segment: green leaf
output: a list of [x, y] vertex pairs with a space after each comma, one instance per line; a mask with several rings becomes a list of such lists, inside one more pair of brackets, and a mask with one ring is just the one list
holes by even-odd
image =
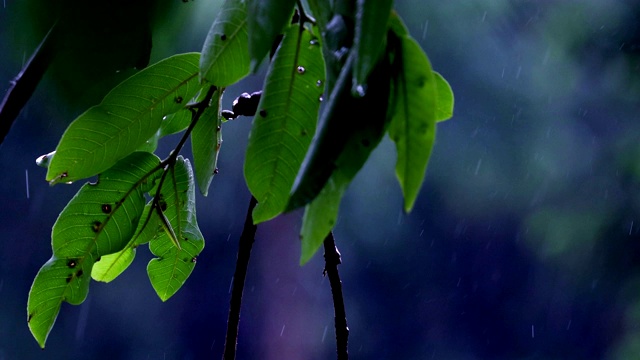
[[247, 15], [249, 38], [249, 52], [251, 59], [251, 71], [255, 72], [263, 59], [269, 52], [277, 38], [285, 29], [291, 18], [296, 1], [294, 0], [247, 0], [248, 16]]
[[339, 178], [339, 172], [335, 172], [315, 199], [309, 204], [305, 208], [300, 236], [301, 240], [301, 250], [300, 265], [306, 264], [321, 246], [325, 238], [333, 228], [336, 222], [341, 199], [349, 183], [349, 180]]
[[133, 261], [135, 257], [137, 247], [150, 241], [158, 236], [162, 230], [157, 215], [151, 211], [152, 200], [145, 207], [133, 237], [121, 251], [111, 254], [101, 256], [94, 265], [91, 274], [92, 278], [97, 281], [108, 282], [112, 281], [128, 268]]
[[40, 346], [44, 348], [48, 336], [58, 315], [63, 300], [77, 306], [85, 300], [88, 293], [91, 269], [94, 260], [90, 255], [81, 262], [76, 262], [71, 259], [59, 259], [54, 256], [42, 266], [35, 279], [30, 292], [28, 302], [28, 315], [27, 320], [30, 330]]
[[358, 0], [357, 4], [354, 45], [356, 59], [354, 64], [352, 93], [363, 96], [366, 91], [367, 85], [367, 78], [381, 57], [382, 53], [385, 48], [387, 27], [394, 0]]
[[[345, 145], [344, 149], [335, 162], [335, 169], [329, 179], [315, 199], [306, 206], [301, 232], [302, 253], [300, 261], [301, 265], [305, 264], [317, 251], [335, 224], [337, 219], [339, 206], [342, 196], [357, 173], [365, 163], [373, 149], [375, 149], [384, 136], [390, 121], [390, 114], [376, 117], [369, 113], [369, 122], [360, 125], [352, 134]], [[364, 98], [372, 101], [376, 100], [374, 89], [381, 92], [380, 96], [389, 95], [385, 90], [375, 86]], [[371, 108], [385, 113], [385, 102], [380, 103], [370, 103]], [[377, 68], [373, 73], [381, 77], [382, 72]]]
[[129, 247], [125, 247], [124, 249], [116, 253], [102, 256], [99, 261], [95, 263], [91, 272], [91, 276], [94, 280], [108, 283], [112, 281], [128, 268], [133, 261], [135, 257], [136, 252], [135, 248]]
[[178, 291], [190, 274], [195, 266], [196, 258], [204, 247], [204, 239], [197, 225], [195, 201], [195, 187], [192, 169], [189, 161], [179, 156], [174, 166], [168, 170], [167, 178], [161, 189], [161, 200], [166, 203], [166, 210], [163, 210], [180, 243], [180, 249], [177, 248], [166, 233], [160, 233], [158, 237], [150, 242], [150, 251], [159, 258], [151, 259], [148, 265], [147, 270], [151, 283], [161, 300], [165, 301]]
[[[385, 128], [388, 118], [387, 110], [389, 102], [390, 74], [389, 64], [386, 57], [381, 60], [373, 71], [370, 78], [369, 89], [364, 97], [354, 97], [351, 93], [353, 56], [350, 56], [338, 79], [327, 104], [322, 114], [316, 135], [302, 165], [295, 182], [286, 210], [289, 211], [307, 204], [313, 200], [320, 192], [334, 172], [341, 165], [346, 167], [342, 171], [355, 175], [365, 161], [347, 161], [351, 153], [359, 158], [361, 152], [366, 155], [365, 160], [378, 142], [378, 136], [380, 131]], [[358, 146], [352, 145], [355, 140]]]
[[164, 117], [159, 130], [159, 136], [162, 137], [178, 133], [184, 131], [188, 127], [191, 122], [192, 118], [192, 112], [186, 109], [184, 109], [177, 112], [168, 115]]
[[396, 53], [395, 74], [395, 113], [389, 131], [389, 135], [396, 145], [397, 153], [396, 174], [404, 195], [404, 209], [407, 213], [412, 209], [423, 181], [427, 165], [435, 139], [436, 129], [437, 82], [428, 59], [426, 55], [415, 40], [406, 36], [398, 37], [399, 43], [399, 48]]
[[332, 15], [331, 2], [324, 0], [307, 0], [307, 3], [319, 29], [321, 33], [325, 31], [327, 25]]
[[285, 209], [293, 183], [315, 131], [319, 107], [324, 85], [324, 66], [320, 46], [316, 43], [311, 43], [311, 34], [297, 25], [289, 28], [271, 64], [250, 135], [244, 166], [245, 179], [250, 190], [259, 202], [253, 212], [253, 223], [259, 223], [275, 217]]
[[159, 159], [150, 153], [135, 152], [99, 176], [96, 184], [86, 183], [62, 211], [53, 227], [52, 234], [53, 257], [39, 270], [31, 289], [28, 302], [28, 316], [30, 331], [43, 348], [63, 301], [75, 304], [81, 303], [86, 296], [90, 276], [94, 262], [102, 256], [121, 250], [133, 235], [143, 211], [145, 199], [143, 194], [153, 186], [155, 176], [154, 169], [159, 165]]
[[217, 162], [218, 156], [222, 142], [222, 134], [221, 130], [222, 122], [222, 118], [220, 115], [220, 104], [222, 96], [222, 90], [218, 88], [213, 95], [210, 106], [204, 112], [193, 129], [191, 136], [192, 151], [194, 160], [195, 176], [201, 193], [207, 197], [209, 187], [213, 178], [217, 171]]
[[434, 71], [435, 78], [437, 91], [436, 112], [435, 117], [437, 122], [445, 121], [449, 119], [453, 116], [454, 106], [454, 95], [450, 85], [439, 73]]
[[247, 7], [245, 1], [231, 0], [225, 0], [205, 40], [200, 61], [200, 81], [206, 80], [219, 87], [225, 87], [235, 83], [244, 77], [249, 73], [250, 58], [248, 54]]
[[52, 183], [74, 181], [95, 175], [108, 169], [118, 161], [137, 149], [150, 139], [159, 128], [164, 116], [177, 111], [184, 107], [187, 100], [192, 98], [200, 88], [197, 77], [199, 54], [189, 53], [170, 57], [137, 73], [117, 86], [106, 95], [101, 104], [91, 108], [72, 122], [63, 135], [49, 166], [46, 179]]

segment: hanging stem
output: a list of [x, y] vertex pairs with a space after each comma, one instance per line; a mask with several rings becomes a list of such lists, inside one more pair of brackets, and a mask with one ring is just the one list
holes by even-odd
[[325, 268], [323, 274], [328, 276], [332, 293], [334, 308], [334, 317], [336, 334], [337, 360], [348, 360], [348, 340], [349, 330], [347, 322], [342, 289], [342, 283], [339, 276], [338, 267], [341, 263], [341, 256], [335, 244], [335, 240], [332, 232], [330, 232], [325, 239], [323, 243], [324, 247]]
[[223, 356], [223, 360], [231, 360], [235, 359], [236, 351], [241, 307], [244, 285], [252, 247], [255, 240], [255, 235], [257, 226], [253, 224], [252, 213], [258, 201], [252, 196], [250, 202], [245, 221], [243, 231], [240, 237], [235, 271], [233, 279], [225, 343]]

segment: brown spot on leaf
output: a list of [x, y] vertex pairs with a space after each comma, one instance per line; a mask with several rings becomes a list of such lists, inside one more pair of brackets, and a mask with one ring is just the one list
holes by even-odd
[[77, 271], [75, 275], [79, 278], [80, 277], [83, 275], [83, 270], [81, 269]]
[[106, 214], [110, 214], [112, 210], [112, 206], [109, 204], [103, 204], [101, 207], [102, 212]]
[[32, 313], [28, 314], [28, 320], [26, 321], [30, 322], [33, 317], [35, 314], [36, 313]]
[[70, 283], [73, 278], [73, 274], [69, 274], [66, 279], [66, 283]]
[[174, 101], [178, 104], [181, 104], [183, 102], [183, 98], [180, 96], [176, 96], [178, 97], [175, 97]]
[[67, 266], [70, 268], [74, 268], [77, 264], [76, 260], [74, 259], [69, 259], [67, 262]]
[[100, 221], [94, 221], [91, 225], [91, 227], [92, 231], [98, 233], [100, 229], [102, 224]]
[[259, 115], [264, 118], [267, 116], [267, 111], [265, 109], [261, 109], [263, 110], [260, 110]]

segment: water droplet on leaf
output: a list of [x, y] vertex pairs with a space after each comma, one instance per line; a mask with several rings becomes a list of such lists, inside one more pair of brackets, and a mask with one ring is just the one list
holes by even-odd
[[300, 74], [304, 74], [306, 71], [306, 69], [302, 66], [298, 66], [297, 68], [297, 72]]

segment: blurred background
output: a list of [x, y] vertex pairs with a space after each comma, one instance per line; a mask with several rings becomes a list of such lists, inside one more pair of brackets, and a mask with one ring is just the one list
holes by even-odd
[[[450, 81], [456, 97], [455, 116], [438, 126], [438, 137], [421, 194], [411, 215], [403, 214], [401, 193], [394, 174], [395, 149], [386, 138], [351, 186], [342, 204], [335, 236], [344, 262], [340, 267], [350, 330], [351, 359], [640, 359], [640, 5], [635, 1], [510, 1], [504, 0], [436, 2], [397, 0], [396, 8], [431, 59], [434, 68]], [[242, 163], [251, 119], [243, 118], [224, 124], [219, 169], [208, 198], [198, 197], [198, 222], [207, 242], [193, 273], [181, 290], [164, 304], [157, 298], [146, 276], [146, 265], [151, 257], [146, 247], [139, 249], [136, 261], [121, 277], [109, 284], [93, 282], [87, 300], [79, 307], [64, 303], [45, 350], [41, 350], [27, 329], [26, 306], [29, 289], [38, 269], [51, 255], [50, 230], [58, 214], [82, 184], [50, 186], [44, 181], [45, 170], [36, 166], [35, 158], [54, 149], [65, 127], [87, 107], [97, 104], [109, 89], [132, 73], [145, 44], [134, 27], [119, 29], [128, 42], [78, 49], [70, 36], [65, 55], [55, 61], [0, 147], [0, 359], [198, 359], [221, 358], [237, 244], [250, 197], [242, 178]], [[322, 275], [322, 253], [300, 268], [298, 235], [302, 213], [296, 212], [260, 225], [251, 258], [241, 318], [237, 359], [335, 359], [333, 311], [329, 283]], [[152, 11], [121, 1], [122, 13], [141, 11], [139, 26], [152, 33], [151, 64], [175, 53], [199, 51], [221, 2], [208, 0], [189, 1], [156, 1]], [[0, 10], [0, 89], [3, 94], [53, 22], [55, 1], [4, 1]], [[225, 109], [240, 92], [260, 90], [264, 70], [225, 92]], [[108, 58], [115, 47], [131, 46], [131, 57]], [[163, 158], [177, 141], [176, 137], [164, 139], [159, 154]], [[88, 24], [117, 27], [121, 22], [114, 14], [112, 22]]]

